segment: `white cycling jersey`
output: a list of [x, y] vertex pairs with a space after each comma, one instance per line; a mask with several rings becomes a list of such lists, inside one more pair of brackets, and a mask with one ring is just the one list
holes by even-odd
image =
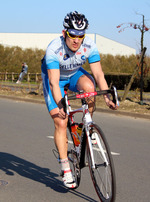
[[76, 73], [81, 66], [85, 63], [88, 58], [88, 60], [89, 63], [93, 63], [99, 61], [100, 61], [100, 56], [97, 48], [95, 43], [87, 36], [86, 35], [83, 41], [83, 42], [77, 52], [72, 52], [67, 46], [63, 37], [64, 36], [62, 36], [55, 39], [48, 45], [45, 56], [44, 57], [42, 60], [42, 72], [46, 74], [47, 73], [47, 69], [60, 69], [60, 80], [66, 80], [68, 79]]

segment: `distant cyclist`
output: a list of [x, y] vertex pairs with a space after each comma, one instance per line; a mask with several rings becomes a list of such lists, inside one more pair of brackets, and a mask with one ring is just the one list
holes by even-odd
[[[83, 14], [74, 11], [69, 13], [65, 16], [63, 24], [64, 28], [62, 32], [62, 36], [55, 39], [48, 45], [45, 56], [42, 60], [42, 64], [41, 68], [42, 70], [43, 88], [45, 100], [48, 110], [51, 116], [54, 121], [55, 128], [54, 137], [55, 143], [59, 153], [61, 165], [61, 171], [63, 172], [62, 179], [66, 187], [71, 188], [75, 188], [76, 186], [75, 180], [73, 178], [67, 156], [67, 148], [68, 144], [67, 137], [67, 116], [63, 109], [61, 101], [64, 96], [64, 86], [69, 83], [69, 90], [76, 92], [82, 90], [86, 92], [93, 92], [95, 89], [95, 84], [94, 80], [91, 75], [82, 68], [82, 65], [88, 60], [92, 73], [98, 86], [101, 90], [105, 90], [109, 88], [104, 77], [100, 62], [100, 56], [96, 45], [89, 37], [84, 34], [89, 25], [88, 21]], [[116, 107], [114, 103], [110, 99], [108, 95], [104, 95], [104, 99], [109, 108], [115, 109]], [[89, 103], [90, 107], [92, 112], [92, 105], [93, 104]]]
[[21, 82], [26, 74], [27, 74], [28, 69], [28, 65], [24, 62], [22, 64], [22, 70], [16, 83], [18, 84], [21, 83]]

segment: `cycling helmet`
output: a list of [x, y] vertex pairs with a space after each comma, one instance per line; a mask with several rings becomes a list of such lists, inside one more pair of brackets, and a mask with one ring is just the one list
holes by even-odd
[[76, 35], [81, 35], [85, 34], [85, 30], [87, 29], [89, 24], [88, 21], [83, 14], [81, 14], [76, 11], [72, 12], [71, 12], [66, 15], [64, 19], [63, 25], [66, 30], [70, 33]]

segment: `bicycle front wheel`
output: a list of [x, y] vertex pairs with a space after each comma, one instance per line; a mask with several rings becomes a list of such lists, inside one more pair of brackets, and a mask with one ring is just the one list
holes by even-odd
[[116, 190], [116, 186], [115, 173], [113, 161], [109, 147], [107, 141], [103, 132], [100, 128], [100, 127], [95, 124], [91, 124], [90, 127], [91, 128], [90, 132], [92, 147], [92, 151], [94, 152], [90, 152], [89, 143], [87, 142], [88, 147], [87, 148], [87, 153], [89, 168], [92, 180], [96, 191], [99, 198], [102, 202], [114, 202], [115, 200]]

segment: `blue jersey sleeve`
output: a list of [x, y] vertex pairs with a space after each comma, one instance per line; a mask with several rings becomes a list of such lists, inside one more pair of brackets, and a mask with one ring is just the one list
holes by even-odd
[[46, 63], [47, 69], [59, 69], [59, 62], [57, 58], [54, 54], [51, 53], [50, 55], [46, 55]]
[[91, 63], [97, 62], [100, 61], [100, 55], [98, 54], [94, 54], [88, 58], [88, 62]]
[[[84, 50], [89, 63], [92, 63], [100, 61], [100, 55], [96, 45], [94, 41], [90, 38], [86, 36], [84, 42], [83, 47], [84, 47], [83, 51]], [[87, 52], [85, 51], [86, 49], [87, 51]]]
[[59, 63], [56, 61], [52, 62], [47, 64], [47, 69], [59, 69]]
[[88, 62], [91, 63], [92, 63], [100, 61], [100, 55], [97, 48], [95, 43], [93, 41], [91, 48], [90, 54], [88, 58]]
[[50, 43], [50, 46], [47, 48], [45, 57], [46, 65], [47, 69], [59, 69], [59, 60], [56, 54], [55, 53], [54, 49], [53, 51], [53, 47]]

